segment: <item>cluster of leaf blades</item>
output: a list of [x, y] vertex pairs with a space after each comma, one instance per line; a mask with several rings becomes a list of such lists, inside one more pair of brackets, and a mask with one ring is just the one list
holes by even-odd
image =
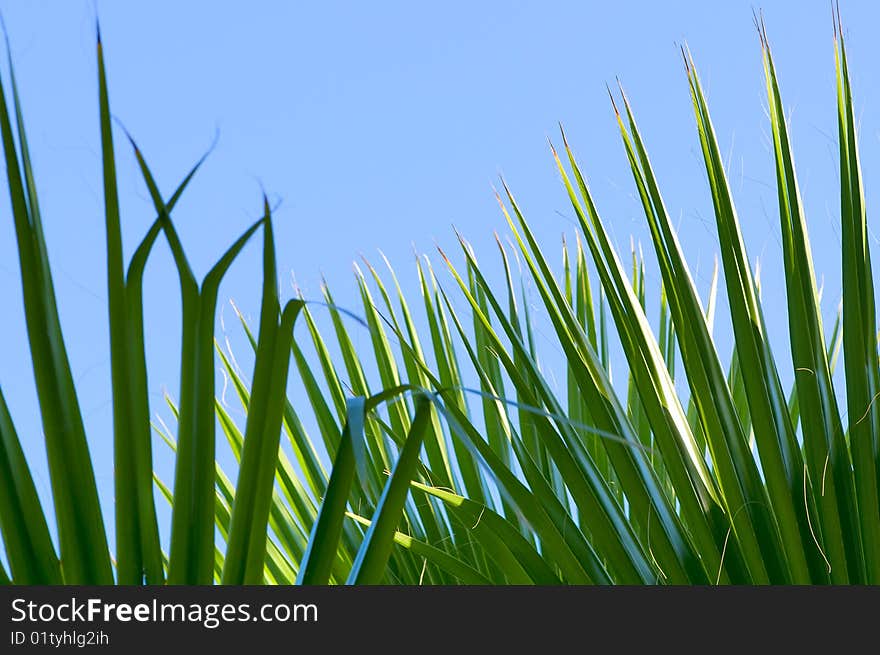
[[[497, 239], [505, 283], [494, 287], [469, 244], [461, 237], [460, 266], [441, 252], [452, 283], [444, 289], [427, 257], [416, 262], [421, 317], [416, 317], [389, 265], [391, 284], [369, 263], [355, 271], [370, 351], [359, 353], [329, 289], [323, 288], [333, 334], [324, 333], [303, 298], [280, 304], [270, 209], [232, 246], [200, 285], [192, 275], [170, 213], [199, 164], [165, 203], [139, 150], [134, 148], [158, 216], [124, 272], [109, 109], [99, 39], [99, 80], [106, 208], [116, 483], [116, 576], [118, 583], [222, 584], [771, 584], [880, 583], [880, 365], [867, 223], [846, 55], [838, 18], [835, 34], [840, 161], [843, 288], [841, 314], [826, 334], [781, 93], [763, 23], [759, 23], [775, 162], [794, 385], [788, 390], [766, 331], [758, 281], [753, 273], [705, 94], [689, 51], [683, 55], [718, 236], [720, 260], [706, 304], [700, 297], [628, 100], [621, 90], [612, 103], [660, 271], [659, 329], [646, 316], [645, 259], [633, 249], [631, 266], [622, 261], [564, 133], [560, 153], [550, 147], [580, 228], [573, 245], [563, 244], [562, 275], [557, 274], [507, 185], [497, 199], [509, 228], [509, 242]], [[8, 410], [0, 395], [0, 522], [13, 582], [110, 583], [114, 578], [95, 483], [58, 319], [15, 82], [11, 76], [17, 145], [5, 99], [0, 97], [0, 121], [20, 258], [27, 320], [50, 466], [60, 549], [58, 558]], [[180, 274], [183, 334], [176, 437], [162, 424], [150, 426], [140, 286], [149, 251], [160, 233], [166, 236]], [[239, 316], [254, 353], [251, 383], [213, 335], [218, 288], [225, 271], [253, 233], [263, 228], [263, 302], [256, 336]], [[543, 367], [527, 285], [536, 294], [566, 364], [565, 392], [560, 395]], [[724, 283], [735, 351], [725, 365], [712, 334], [718, 285]], [[151, 429], [176, 453], [175, 481], [170, 487], [152, 474]], [[242, 432], [225, 402], [215, 398], [214, 367], [218, 359], [248, 417]], [[167, 557], [160, 547], [152, 484], [172, 506], [171, 544]], [[235, 484], [215, 460], [217, 423], [239, 463]], [[309, 400], [306, 407], [293, 407], [285, 394], [291, 357]], [[844, 354], [845, 408], [835, 388], [833, 374], [839, 350]], [[297, 317], [305, 323], [308, 339], [292, 338]], [[618, 363], [608, 360], [614, 338], [624, 358]], [[627, 376], [613, 383], [611, 367]], [[378, 374], [378, 392], [367, 380]], [[321, 435], [308, 434], [310, 420]]]
[[[97, 41], [100, 119], [107, 240], [107, 269], [113, 406], [116, 556], [111, 558], [86, 437], [61, 330], [14, 73], [10, 72], [15, 132], [4, 92], [0, 94], [0, 125], [20, 262], [26, 319], [49, 462], [59, 546], [57, 553], [6, 402], [0, 393], [0, 522], [10, 572], [2, 570], [2, 581], [23, 584], [208, 584], [214, 579], [216, 494], [218, 482], [215, 472], [215, 353], [214, 326], [219, 286], [226, 271], [254, 233], [263, 228], [264, 277], [261, 316], [247, 426], [240, 449], [241, 467], [228, 514], [222, 581], [229, 584], [262, 583], [267, 547], [267, 534], [287, 384], [293, 325], [304, 302], [294, 299], [281, 308], [278, 295], [272, 222], [268, 203], [264, 201], [264, 215], [233, 243], [199, 285], [193, 274], [171, 218], [173, 208], [205, 157], [197, 163], [166, 203], [140, 150], [129, 137], [158, 216], [124, 268], [111, 118], [100, 34]], [[143, 276], [150, 252], [160, 233], [165, 236], [179, 271], [182, 309], [181, 383], [173, 490], [163, 489], [173, 501], [170, 550], [167, 556], [162, 552], [155, 509], [151, 419], [148, 396], [142, 296]], [[364, 541], [352, 580], [357, 582], [375, 580], [384, 571], [393, 531], [417, 457], [425, 409], [417, 411], [407, 458], [402, 458], [380, 504], [385, 527], [374, 529]], [[336, 546], [326, 542], [312, 557], [335, 556]], [[329, 508], [325, 524], [344, 514], [344, 505]], [[339, 497], [347, 497], [351, 479], [337, 482]], [[330, 529], [316, 530], [315, 541]]]

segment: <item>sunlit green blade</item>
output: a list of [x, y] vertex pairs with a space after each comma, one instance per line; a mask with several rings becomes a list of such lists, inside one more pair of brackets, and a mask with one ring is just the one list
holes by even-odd
[[[305, 535], [297, 531], [297, 526], [277, 497], [273, 502], [270, 526], [283, 545], [283, 549], [270, 537], [267, 544], [266, 573], [271, 573], [272, 582], [278, 584], [292, 584], [295, 577], [295, 569], [291, 561], [299, 561], [305, 546]], [[216, 467], [216, 490], [215, 521], [222, 538], [227, 540], [229, 530], [230, 508], [234, 501], [235, 488], [218, 463]], [[243, 437], [227, 415], [223, 414], [221, 418], [221, 426], [231, 442], [237, 444], [238, 450], [233, 449], [238, 460]], [[223, 565], [225, 557], [219, 548], [215, 548], [214, 575], [216, 583], [221, 583]], [[173, 508], [173, 497], [170, 490], [155, 473], [152, 480], [169, 505]], [[176, 443], [172, 437], [163, 430], [157, 430], [165, 443], [172, 451], [176, 452]]]
[[[322, 290], [326, 301], [329, 307], [335, 335], [345, 366], [350, 390], [354, 395], [371, 396], [370, 388], [362, 362], [343, 321], [343, 314], [334, 302], [329, 287], [325, 284]], [[391, 468], [394, 453], [389, 453], [384, 437], [376, 423], [371, 417], [367, 417], [364, 428], [366, 455], [364, 461], [368, 461], [371, 474], [366, 479], [366, 488], [361, 490], [371, 502], [375, 502], [381, 492], [382, 484], [382, 472]], [[361, 483], [365, 482], [361, 475]]]
[[361, 396], [348, 401], [348, 412], [350, 419], [346, 421], [338, 449], [334, 460], [326, 493], [320, 507], [318, 515], [309, 538], [307, 549], [301, 561], [296, 583], [302, 585], [322, 585], [327, 583], [336, 554], [343, 525], [349, 492], [355, 477], [355, 461], [353, 440], [364, 439], [362, 431], [354, 432], [354, 427], [362, 428], [365, 409], [365, 401]]
[[[299, 523], [306, 532], [310, 531], [317, 513], [313, 499], [303, 485], [283, 450], [278, 450], [276, 477], [280, 487]], [[243, 446], [244, 437], [238, 430], [222, 403], [218, 401], [215, 405], [215, 411], [235, 457], [240, 459]], [[233, 368], [229, 360], [218, 348], [217, 350], [226, 371], [232, 380], [242, 402], [243, 408], [247, 410], [250, 400], [250, 395], [237, 373]]]
[[[386, 337], [398, 345], [406, 377], [412, 383], [424, 388], [430, 387], [430, 379], [421, 371], [425, 355], [409, 308], [394, 271], [387, 259], [383, 257], [395, 289], [398, 303], [396, 308], [381, 276], [367, 261], [367, 265], [384, 304], [384, 310], [373, 304], [371, 311], [367, 311], [368, 323], [372, 314], [383, 323], [382, 332], [383, 338], [387, 329], [391, 331]], [[415, 537], [420, 529], [423, 533], [423, 540], [446, 550], [454, 550], [455, 528], [451, 530], [441, 503], [425, 495], [413, 495], [411, 507], [407, 506], [407, 517], [417, 519], [411, 527]], [[431, 410], [430, 425], [424, 437], [425, 465], [421, 467], [417, 475], [431, 483], [449, 488], [454, 484], [446, 441], [446, 434], [438, 412]], [[447, 572], [429, 562], [423, 562], [423, 570], [419, 576], [424, 580], [430, 580], [432, 584], [448, 584], [452, 582]], [[475, 549], [466, 546], [458, 550], [459, 557], [468, 563], [473, 562], [482, 572], [486, 567], [475, 556]], [[399, 445], [403, 444], [403, 435], [389, 430], [389, 434]], [[398, 317], [398, 310], [402, 317], [403, 327]], [[410, 421], [407, 414], [404, 421]]]
[[[397, 363], [384, 330], [383, 323], [365, 279], [357, 265], [355, 269], [357, 283], [360, 291], [365, 318], [370, 334], [377, 367], [383, 388], [395, 387], [401, 384]], [[389, 415], [392, 429], [399, 433], [405, 433], [409, 426], [408, 408], [406, 402], [402, 400], [389, 407]]]
[[293, 324], [302, 306], [302, 300], [292, 300], [281, 312], [278, 295], [274, 238], [268, 203], [264, 198], [263, 291], [260, 326], [250, 401], [234, 502], [231, 509], [230, 526], [222, 578], [222, 584], [258, 584], [262, 580], [267, 540], [267, 529], [280, 442], [289, 366]]
[[[557, 564], [571, 583], [607, 582], [609, 578], [604, 566], [541, 475], [537, 470], [530, 480], [531, 489], [527, 489], [493, 451], [457, 404], [447, 404], [442, 409], [451, 430], [457, 431], [463, 442], [491, 472], [500, 489], [521, 512], [542, 538], [542, 544], [549, 550], [554, 551]], [[498, 353], [515, 384], [517, 380], [516, 368], [486, 321], [484, 316], [472, 297], [467, 293], [486, 333]], [[525, 448], [520, 447], [517, 453], [521, 465], [534, 467], [534, 462], [528, 458]], [[464, 334], [461, 324], [444, 293], [444, 300], [459, 333]], [[487, 289], [486, 295], [500, 319], [497, 302]], [[509, 335], [513, 330], [504, 320], [500, 321]], [[547, 415], [538, 411], [537, 416], [547, 419]], [[546, 429], [546, 420], [538, 424]], [[521, 443], [517, 438], [511, 443]], [[459, 284], [464, 288], [462, 281], [458, 278]], [[533, 473], [530, 467], [525, 473]]]
[[[727, 517], [715, 517], [713, 528], [718, 542], [741, 547], [750, 582], [762, 583], [769, 582], [768, 566], [774, 579], [784, 580], [778, 534], [766, 501], [766, 491], [738, 420], [702, 306], [676, 234], [663, 204], [643, 148], [637, 153], [631, 136], [618, 112], [618, 123], [634, 178], [649, 226], [684, 365], [709, 448]], [[634, 121], [628, 113], [632, 135], [637, 134]], [[732, 521], [731, 529], [724, 524]]]
[[845, 369], [848, 428], [864, 556], [865, 583], [880, 584], [880, 502], [878, 486], [878, 466], [880, 462], [880, 406], [875, 402], [880, 389], [880, 371], [877, 358], [875, 295], [863, 186], [852, 96], [842, 29], [835, 29], [835, 52], [837, 84], [838, 138], [840, 153], [842, 259], [843, 311], [843, 346]]
[[[414, 503], [421, 525], [412, 528], [424, 528], [426, 539], [449, 550], [455, 550], [461, 558], [490, 575], [492, 566], [479, 552], [466, 530], [457, 522], [447, 522], [441, 504], [420, 493], [414, 497]], [[411, 379], [418, 379], [421, 385], [446, 389], [451, 396], [458, 401], [463, 400], [460, 384], [445, 387], [430, 373], [399, 287], [398, 292], [407, 322], [407, 334], [403, 333], [393, 313], [389, 298], [385, 295], [383, 286], [374, 272], [380, 290], [388, 307], [391, 318], [384, 321], [393, 332], [399, 345]], [[450, 474], [445, 470], [448, 462], [444, 431], [438, 413], [431, 410], [431, 423], [425, 434], [427, 461], [440, 467], [440, 473], [420, 465], [418, 475], [432, 484], [449, 487]], [[430, 310], [429, 321], [433, 323], [432, 333], [436, 338], [440, 333], [440, 324], [433, 312], [433, 304], [424, 284], [425, 280], [419, 266], [423, 299]], [[453, 435], [455, 460], [461, 463], [459, 453], [464, 452], [472, 463], [470, 454], [464, 447], [455, 431], [451, 430]], [[443, 585], [445, 573], [427, 566], [425, 576]], [[398, 435], [387, 425], [387, 432], [401, 449], [405, 444], [405, 435]], [[438, 340], [443, 351], [437, 356], [447, 362], [446, 354], [451, 345], [446, 337]], [[475, 470], [470, 463], [465, 468], [472, 472], [464, 474], [482, 491], [483, 487], [479, 477], [469, 477]], [[456, 379], [454, 369], [446, 369], [450, 382]], [[436, 444], [433, 451], [429, 448], [431, 444]]]
[[[407, 376], [411, 383], [427, 387], [430, 383], [418, 363], [426, 361], [420, 338], [407, 302], [402, 291], [396, 275], [386, 258], [385, 262], [395, 287], [398, 303], [406, 330], [407, 346], [401, 348], [401, 353], [406, 369]], [[451, 486], [453, 478], [443, 429], [436, 412], [432, 412], [432, 433], [425, 441], [427, 460], [435, 477], [434, 482], [441, 485]], [[369, 267], [379, 287], [389, 313], [392, 317], [395, 332], [399, 340], [404, 341], [403, 330], [394, 315], [393, 306], [380, 277], [374, 268]]]
[[[724, 165], [706, 103], [692, 60], [688, 59], [688, 75], [708, 179], [712, 193], [734, 334], [762, 469], [784, 551], [786, 574], [791, 582], [805, 583], [818, 576], [824, 567], [819, 550], [805, 547], [811, 538], [809, 490], [800, 449], [797, 443], [764, 325], [763, 315], [748, 261]], [[626, 108], [636, 146], [644, 167], [649, 168], [628, 104]], [[661, 204], [652, 176], [647, 177], [655, 206]]]
[[[599, 353], [599, 342], [597, 332], [597, 323], [593, 301], [593, 296], [587, 263], [580, 232], [576, 232], [576, 265], [573, 310], [592, 347]], [[572, 420], [585, 425], [592, 424], [589, 406], [580, 392], [573, 370], [569, 366], [568, 373], [568, 391], [569, 415]], [[613, 473], [607, 460], [607, 455], [597, 435], [578, 430], [582, 440], [590, 453], [598, 469], [606, 479], [613, 479]]]
[[354, 440], [364, 438], [363, 432], [355, 434], [352, 426], [362, 429], [365, 424], [363, 418], [381, 404], [397, 397], [413, 388], [405, 385], [385, 390], [369, 398], [357, 397], [348, 400], [347, 413], [350, 417], [346, 421], [339, 447], [334, 462], [326, 493], [310, 535], [308, 545], [300, 566], [296, 584], [311, 585], [326, 584], [336, 555], [343, 526], [348, 498], [352, 488], [355, 475]]
[[[424, 261], [419, 260], [417, 269], [420, 285], [439, 381], [438, 386], [451, 391], [443, 396], [447, 402], [455, 402], [463, 411], [468, 411], [467, 404], [462, 388], [463, 384], [451, 339], [443, 306], [439, 300], [437, 282], [429, 262], [426, 257]], [[456, 432], [451, 430], [452, 451], [464, 490], [471, 499], [483, 501], [486, 497], [483, 481], [473, 457]]]
[[[852, 470], [827, 356], [811, 251], [781, 98], [770, 48], [762, 31], [762, 42], [774, 146], [789, 312], [789, 331], [803, 434], [805, 457], [813, 486], [818, 520], [814, 528], [817, 548], [821, 548], [833, 583], [863, 581], [861, 543]], [[827, 476], [826, 460], [831, 466]], [[817, 487], [821, 487], [821, 493], [815, 493]]]
[[[708, 458], [708, 444], [694, 397], [689, 397], [687, 411], [687, 419], [701, 453]], [[714, 326], [714, 321], [717, 297], [719, 268], [717, 258], [714, 263], [712, 280], [705, 312], [707, 326], [710, 337]], [[677, 342], [673, 322], [670, 328], [670, 348], [674, 348]], [[666, 292], [664, 287], [665, 310], [669, 316], [669, 320], [673, 321]], [[712, 467], [711, 458], [708, 465]]]
[[[513, 459], [509, 441], [507, 436], [509, 432], [509, 418], [506, 406], [492, 398], [492, 396], [506, 397], [506, 386], [500, 360], [486, 339], [484, 333], [475, 316], [473, 332], [476, 350], [469, 349], [469, 354], [474, 364], [479, 370], [481, 391], [485, 394], [482, 399], [485, 432], [489, 443], [504, 463], [509, 467]], [[482, 290], [472, 278], [473, 273], [469, 272], [472, 292], [485, 315], [489, 314], [487, 301]], [[512, 520], [521, 518], [505, 495], [501, 495], [501, 508], [504, 514]], [[505, 269], [507, 280], [511, 281], [510, 270], [505, 250], [496, 234], [496, 239]], [[511, 312], [516, 310], [511, 297]], [[524, 532], [528, 531], [525, 525], [520, 525]], [[522, 427], [522, 413], [519, 420]]]
[[[311, 366], [304, 353], [295, 340], [292, 347], [295, 362], [313, 413], [320, 431], [324, 447], [327, 451], [331, 459], [335, 456], [341, 436], [341, 431], [334, 418], [331, 409], [330, 403], [335, 404], [334, 398], [327, 398], [325, 392], [319, 385]], [[303, 313], [314, 339], [319, 339], [320, 335], [314, 330], [314, 326], [307, 308], [304, 308]], [[344, 395], [333, 370], [333, 379], [337, 382], [339, 394], [344, 405]], [[327, 369], [328, 374], [333, 369]], [[331, 392], [335, 398], [335, 393]]]
[[[312, 514], [316, 514], [317, 510], [312, 507], [303, 510], [304, 501], [309, 501], [308, 496], [292, 495], [284, 495], [290, 505], [285, 504], [279, 494], [273, 491], [273, 500], [270, 510], [269, 524], [272, 531], [276, 533], [285, 552], [290, 556], [295, 555], [294, 561], [299, 561], [305, 549], [307, 538], [306, 531], [301, 527], [305, 522], [303, 514], [308, 515], [313, 520]], [[236, 460], [240, 462], [244, 438], [229, 415], [218, 401], [216, 407], [217, 415], [222, 429], [227, 438]], [[282, 461], [279, 457], [279, 467]]]
[[[441, 568], [456, 578], [463, 584], [486, 585], [493, 584], [490, 580], [466, 563], [427, 543], [413, 538], [396, 530], [393, 536], [394, 543], [413, 552], [417, 556]], [[364, 526], [371, 526], [371, 520], [348, 512], [348, 516]]]
[[[618, 574], [646, 581], [653, 579], [650, 569], [625, 523], [622, 513], [602, 480], [598, 479], [578, 447], [579, 443], [555, 398], [531, 360], [515, 331], [506, 320], [497, 301], [477, 268], [473, 269], [478, 283], [484, 289], [487, 299], [513, 347], [522, 354], [521, 360], [528, 368], [519, 370], [459, 275], [447, 259], [449, 266], [498, 355], [514, 385], [520, 389], [531, 407], [538, 410], [535, 415], [540, 434], [556, 464], [563, 474], [580, 511], [590, 519], [593, 533], [605, 557], [612, 558], [618, 564]], [[482, 438], [471, 432], [472, 426], [460, 419], [452, 407], [447, 407], [447, 419], [456, 418], [453, 422], [468, 437], [466, 444], [477, 452], [505, 489], [517, 486], [509, 481], [507, 467], [500, 463], [492, 452], [491, 457], [485, 450]], [[603, 566], [596, 564], [589, 555], [592, 548], [588, 547], [577, 556], [588, 570], [580, 574], [599, 581], [605, 574]], [[460, 332], [464, 332], [445, 293], [444, 300]], [[531, 395], [533, 391], [532, 384], [540, 391], [541, 401]], [[549, 404], [547, 413], [540, 412], [540, 402]], [[546, 507], [552, 507], [554, 503], [545, 498], [543, 502]], [[567, 441], [563, 441], [556, 429], [568, 437]], [[558, 502], [552, 491], [549, 497]], [[558, 420], [551, 424], [550, 417]], [[531, 382], [523, 381], [526, 375]]]
[[[517, 303], [517, 290], [505, 250], [496, 237], [504, 267], [507, 296], [508, 322], [518, 338], [528, 344], [527, 350], [514, 349], [513, 360], [517, 368], [524, 369], [529, 365], [522, 359], [528, 356], [538, 364], [534, 346], [532, 318], [525, 287], [525, 279], [520, 275], [519, 279], [522, 298], [521, 302]], [[520, 389], [518, 385], [514, 385], [517, 404], [517, 417], [520, 436], [534, 458], [544, 477], [554, 486], [557, 497], [565, 498], [564, 484], [539, 434], [540, 429], [531, 413], [522, 409], [522, 404], [528, 404], [537, 392], [534, 385], [528, 385], [528, 391]], [[504, 395], [504, 387], [500, 377], [501, 363], [492, 343], [487, 338], [481, 324], [482, 318], [474, 316], [474, 334], [476, 338], [477, 354], [485, 353], [482, 360], [490, 360], [481, 364], [485, 370], [487, 366], [499, 370], [494, 376], [493, 386], [495, 395]], [[481, 309], [481, 316], [491, 321], [486, 293], [477, 281], [475, 255], [471, 249], [469, 253], [468, 269], [470, 292]], [[511, 459], [510, 453], [500, 450], [502, 461], [509, 463]]]
[[[578, 376], [579, 387], [588, 399], [597, 428], [620, 436], [621, 440], [605, 440], [603, 444], [624, 492], [637, 513], [648, 521], [655, 520], [653, 552], [652, 559], [656, 561], [664, 576], [679, 583], [690, 578], [698, 581], [706, 575], [685, 536], [644, 455], [644, 451], [622, 405], [611, 391], [611, 384], [595, 353], [578, 327], [532, 234], [509, 190], [505, 189], [523, 236], [519, 232], [511, 217], [507, 217], [556, 331], [562, 348]], [[582, 465], [587, 473], [592, 462], [585, 452]], [[580, 443], [576, 441], [568, 446], [574, 450]], [[626, 538], [619, 533], [622, 543], [626, 544]]]
[[[340, 422], [344, 421], [346, 414], [346, 405], [345, 394], [336, 367], [333, 362], [328, 348], [307, 306], [303, 311], [303, 315], [310, 333], [329, 393], [329, 400], [335, 408]], [[324, 435], [326, 445], [331, 453], [335, 451], [337, 444], [328, 440], [328, 436]], [[302, 372], [308, 368], [307, 364], [300, 371], [303, 378], [308, 377]], [[340, 431], [337, 427], [336, 441], [338, 441]]]
[[[719, 523], [718, 492], [704, 462], [702, 449], [695, 437], [680, 402], [666, 362], [669, 355], [671, 334], [666, 335], [667, 343], [659, 345], [652, 334], [636, 291], [628, 280], [593, 201], [591, 194], [570, 148], [565, 141], [567, 157], [580, 191], [580, 202], [559, 157], [555, 158], [597, 270], [627, 358], [632, 362], [631, 369], [647, 419], [651, 426], [656, 452], [662, 459], [662, 467], [656, 467], [656, 472], [664, 471], [669, 475], [681, 505], [684, 519], [689, 526], [704, 562], [704, 569], [710, 573], [720, 569], [720, 545], [713, 533], [720, 529], [712, 523]], [[664, 285], [661, 290], [666, 301], [666, 293]]]
[[[379, 372], [381, 384], [385, 388], [399, 386], [401, 382], [400, 373], [386, 330], [386, 325], [398, 334], [401, 332], [382, 281], [377, 280], [377, 287], [387, 307], [389, 307], [388, 316], [383, 315], [373, 300], [373, 296], [360, 269], [356, 266], [356, 274], [361, 296], [364, 314], [371, 336], [374, 358]], [[438, 525], [438, 519], [434, 506], [423, 497], [416, 497], [406, 504], [406, 517], [409, 522], [410, 534], [429, 543], [440, 543], [444, 535]], [[403, 435], [407, 433], [410, 423], [406, 397], [388, 406], [390, 435]], [[431, 410], [429, 424], [422, 439], [436, 445], [435, 426], [439, 426], [436, 412]], [[434, 566], [426, 566], [426, 573], [434, 574]]]
[[[269, 524], [273, 533], [277, 536], [281, 546], [270, 536], [267, 542], [267, 553], [265, 574], [268, 582], [274, 584], [292, 584], [295, 578], [295, 566], [291, 563], [300, 561], [305, 545], [306, 537], [277, 495], [273, 499]], [[220, 534], [224, 541], [228, 539], [230, 508], [234, 501], [235, 488], [218, 463], [216, 467], [216, 486], [217, 502], [215, 508], [215, 521]], [[237, 460], [240, 460], [243, 436], [227, 414], [219, 409], [218, 403], [218, 415], [221, 427], [229, 440]], [[214, 577], [217, 584], [221, 583], [225, 555], [216, 547], [215, 552]], [[172, 451], [177, 452], [176, 442], [163, 428], [154, 426], [164, 442]], [[162, 494], [173, 508], [172, 493], [154, 473], [154, 482]], [[169, 401], [169, 405], [175, 410], [174, 404]]]
[[466, 415], [455, 405], [445, 405], [442, 409], [445, 418], [460, 431], [466, 443], [483, 462], [496, 480], [502, 493], [506, 494], [541, 540], [542, 549], [561, 572], [566, 582], [573, 584], [609, 584], [611, 579], [599, 557], [551, 492], [547, 484], [530, 489], [524, 485], [514, 473], [502, 463], [483, 440], [476, 429], [469, 423]]
[[[320, 461], [314, 444], [305, 432], [297, 415], [289, 401], [285, 399], [283, 423], [300, 466], [312, 492], [316, 498], [323, 496], [327, 482], [327, 475]], [[322, 394], [316, 383], [313, 375], [302, 355], [301, 351], [294, 340], [290, 345], [311, 401], [311, 408], [316, 414], [322, 433], [330, 432], [339, 433], [335, 424]], [[250, 395], [239, 375], [226, 355], [217, 344], [216, 349], [227, 374], [231, 379], [244, 408], [248, 407]], [[256, 350], [257, 343], [244, 317], [233, 304], [235, 311], [253, 349]], [[279, 453], [280, 463], [279, 475], [283, 478], [290, 465], [284, 453]], [[303, 302], [300, 311], [301, 315], [307, 311]], [[325, 446], [329, 446], [330, 441], [325, 438]], [[330, 450], [331, 456], [335, 451], [335, 446]], [[281, 483], [286, 486], [282, 478]]]
[[411, 482], [415, 473], [421, 448], [425, 433], [430, 425], [431, 404], [427, 396], [417, 395], [415, 401], [415, 412], [405, 445], [400, 453], [380, 498], [361, 546], [353, 563], [347, 584], [377, 584], [382, 581], [392, 546], [394, 534], [407, 498]]
[[520, 533], [515, 526], [485, 506], [447, 491], [434, 487], [413, 483], [414, 487], [443, 501], [450, 508], [452, 515], [466, 526], [468, 530], [500, 567], [509, 583], [514, 584], [518, 583], [548, 585], [560, 583], [559, 579], [547, 562]]

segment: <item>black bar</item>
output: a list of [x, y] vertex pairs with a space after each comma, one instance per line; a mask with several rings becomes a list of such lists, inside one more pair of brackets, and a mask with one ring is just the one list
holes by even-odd
[[321, 653], [337, 653], [343, 645], [387, 647], [387, 652], [436, 652], [458, 653], [502, 651], [474, 650], [476, 643], [545, 655], [573, 651], [564, 644], [581, 645], [573, 652], [632, 652], [633, 648], [652, 647], [660, 652], [723, 651], [733, 646], [762, 653], [768, 637], [781, 639], [787, 653], [798, 642], [816, 648], [825, 642], [837, 652], [865, 633], [869, 652], [876, 651], [880, 587], [732, 587], [728, 588], [686, 587], [646, 588], [618, 587], [215, 587], [0, 587], [1, 653], [33, 652], [38, 649], [94, 649], [106, 652], [140, 652], [148, 647], [161, 654], [182, 652], [188, 644], [220, 652], [268, 653], [277, 646], [287, 653], [304, 644], [322, 648]]

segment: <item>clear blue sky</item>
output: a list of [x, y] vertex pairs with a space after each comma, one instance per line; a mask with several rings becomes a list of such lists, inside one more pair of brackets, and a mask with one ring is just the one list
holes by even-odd
[[[752, 22], [752, 2], [543, 2], [355, 3], [156, 1], [147, 3], [99, 2], [113, 112], [136, 137], [167, 194], [220, 131], [219, 144], [178, 207], [177, 223], [194, 269], [200, 275], [260, 211], [260, 185], [280, 204], [275, 225], [283, 292], [291, 294], [290, 272], [308, 297], [317, 297], [323, 273], [341, 305], [356, 306], [358, 297], [350, 265], [362, 253], [374, 260], [380, 248], [393, 263], [408, 292], [416, 291], [412, 249], [432, 253], [435, 242], [454, 250], [453, 224], [470, 239], [483, 259], [494, 260], [493, 230], [506, 231], [489, 186], [502, 171], [550, 253], [559, 253], [561, 233], [574, 234], [573, 219], [546, 144], [562, 120], [620, 248], [627, 252], [630, 236], [649, 244], [604, 86], [618, 75], [627, 89], [693, 268], [705, 293], [716, 247], [715, 231], [678, 43], [689, 42], [706, 86], [719, 138], [729, 152], [731, 174], [751, 258], [761, 257], [767, 317], [779, 356], [788, 357], [778, 223], [759, 44]], [[25, 112], [61, 316], [109, 524], [112, 518], [111, 414], [94, 32], [95, 4], [90, 0], [55, 1], [3, 2]], [[839, 255], [834, 70], [829, 2], [769, 3], [763, 4], [788, 110], [818, 274], [826, 281], [824, 311], [830, 317], [839, 301]], [[0, 381], [45, 501], [49, 487], [26, 337], [13, 227], [7, 200], [0, 200]], [[161, 390], [177, 394], [179, 315], [176, 275], [167, 248], [160, 246], [149, 263], [146, 292], [149, 372], [155, 410], [162, 410]], [[857, 107], [862, 119], [862, 151], [870, 210], [878, 163], [878, 12], [873, 3], [843, 1]], [[124, 240], [129, 254], [154, 217], [133, 158], [117, 131]], [[258, 312], [259, 248], [251, 246], [233, 268], [220, 294], [229, 326], [231, 297], [251, 316]], [[719, 340], [729, 353], [726, 305], [719, 312]], [[354, 330], [357, 344], [369, 348], [368, 334]], [[169, 460], [159, 463], [170, 481]]]

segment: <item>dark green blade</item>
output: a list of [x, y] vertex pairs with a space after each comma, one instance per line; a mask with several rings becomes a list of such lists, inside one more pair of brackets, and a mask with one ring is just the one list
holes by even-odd
[[0, 90], [0, 123], [8, 184], [17, 242], [27, 329], [45, 437], [57, 521], [64, 582], [70, 584], [112, 584], [113, 578], [103, 519], [81, 414], [61, 328], [24, 129], [22, 113], [12, 72], [12, 83], [20, 151], [16, 147], [4, 91]]
[[61, 569], [37, 493], [5, 400], [0, 390], [0, 527], [13, 580], [18, 584], [39, 585], [62, 584]]

